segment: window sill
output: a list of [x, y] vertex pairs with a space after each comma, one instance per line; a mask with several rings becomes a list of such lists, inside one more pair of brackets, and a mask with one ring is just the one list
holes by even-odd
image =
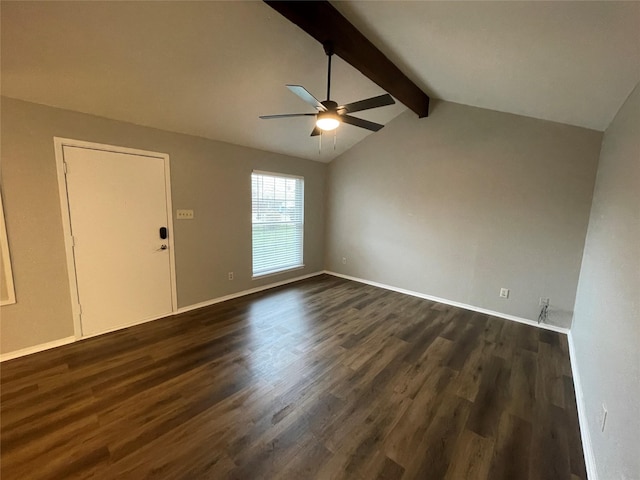
[[283, 274], [286, 273], [304, 269], [305, 265], [303, 263], [303, 265], [276, 271], [252, 276], [252, 280], [257, 280]]

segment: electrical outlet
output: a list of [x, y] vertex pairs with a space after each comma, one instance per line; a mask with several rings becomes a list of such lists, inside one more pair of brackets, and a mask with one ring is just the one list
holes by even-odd
[[228, 279], [229, 281], [234, 280], [234, 272], [228, 272]]
[[192, 210], [182, 209], [178, 209], [176, 212], [176, 218], [179, 219], [193, 219], [194, 217], [194, 211]]
[[499, 296], [502, 298], [508, 298], [509, 296], [509, 289], [507, 288], [502, 288], [501, 287]]
[[539, 306], [549, 306], [549, 298], [547, 297], [540, 297], [539, 300]]
[[605, 404], [602, 404], [601, 419], [601, 431], [604, 432], [605, 430], [606, 423], [608, 412], [606, 408]]
[[346, 264], [347, 263], [347, 259], [346, 257], [342, 257], [342, 264]]

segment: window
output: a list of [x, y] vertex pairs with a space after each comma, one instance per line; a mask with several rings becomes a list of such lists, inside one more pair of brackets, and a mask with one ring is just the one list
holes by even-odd
[[251, 176], [252, 184], [252, 225], [253, 277], [271, 274], [303, 266], [304, 198], [304, 179], [300, 177], [288, 176], [271, 173], [254, 171]]

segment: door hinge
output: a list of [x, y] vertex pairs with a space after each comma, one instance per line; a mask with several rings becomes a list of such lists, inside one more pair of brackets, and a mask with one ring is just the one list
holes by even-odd
[[66, 162], [63, 162], [63, 170], [65, 175], [68, 174], [68, 167]]
[[83, 313], [81, 304], [78, 304], [78, 314], [81, 315], [83, 314], [81, 313]]
[[76, 245], [75, 237], [73, 236], [69, 237], [71, 238], [71, 246], [73, 247], [77, 246]]

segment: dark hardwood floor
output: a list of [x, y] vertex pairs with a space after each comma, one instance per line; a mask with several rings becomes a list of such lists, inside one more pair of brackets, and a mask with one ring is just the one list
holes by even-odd
[[365, 479], [586, 480], [566, 338], [559, 334], [325, 275], [7, 362], [1, 365], [1, 479], [16, 479]]

